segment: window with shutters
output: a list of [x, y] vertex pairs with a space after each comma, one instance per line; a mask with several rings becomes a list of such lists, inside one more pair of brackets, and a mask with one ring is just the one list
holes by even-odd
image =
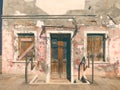
[[105, 61], [105, 34], [87, 34], [87, 56], [88, 54], [90, 58], [93, 53], [94, 55], [94, 60], [97, 61]]
[[19, 33], [18, 36], [18, 60], [25, 60], [27, 55], [27, 57], [34, 57], [35, 48], [34, 45], [34, 34], [32, 33], [26, 33], [28, 34], [24, 33]]

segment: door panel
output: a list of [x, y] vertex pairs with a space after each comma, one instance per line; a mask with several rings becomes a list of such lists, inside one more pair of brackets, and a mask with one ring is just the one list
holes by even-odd
[[[67, 59], [69, 58], [67, 57], [70, 57], [70, 53], [67, 53], [68, 49], [70, 49], [68, 42], [69, 41], [68, 38], [70, 37], [63, 37], [63, 35], [57, 34], [50, 36], [52, 37], [51, 44], [51, 78], [67, 78], [67, 69], [68, 71], [67, 66], [67, 61], [71, 61]], [[69, 67], [70, 69], [70, 64]]]
[[51, 73], [53, 78], [58, 78], [59, 76], [58, 75], [59, 69], [58, 68], [59, 64], [58, 57], [58, 43], [57, 39], [52, 39], [51, 44]]
[[[64, 55], [65, 53], [64, 52], [66, 48], [64, 46], [64, 42], [62, 41], [57, 41], [57, 45], [56, 46], [58, 47], [52, 47], [52, 63], [50, 64], [52, 64], [51, 68], [52, 72], [53, 73], [51, 74], [56, 74], [56, 77], [55, 76], [55, 75], [54, 76], [53, 78], [59, 77], [57, 78], [65, 78], [66, 76], [66, 56]], [[52, 44], [52, 46], [53, 46], [53, 45]], [[63, 56], [64, 56], [64, 57], [63, 58]]]

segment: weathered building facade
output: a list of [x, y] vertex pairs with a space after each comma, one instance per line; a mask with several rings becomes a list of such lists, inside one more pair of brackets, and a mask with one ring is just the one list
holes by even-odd
[[[40, 78], [49, 83], [51, 79], [61, 79], [65, 78], [69, 80], [73, 83], [76, 80], [78, 80], [79, 76], [82, 72], [81, 68], [84, 67], [79, 63], [85, 58], [85, 68], [87, 68], [83, 74], [88, 75], [92, 75], [92, 57], [94, 54], [94, 75], [107, 76], [120, 76], [120, 47], [119, 49], [120, 43], [120, 14], [117, 12], [120, 11], [119, 7], [116, 5], [114, 6], [108, 3], [109, 7], [106, 7], [105, 11], [100, 11], [100, 7], [96, 7], [91, 5], [97, 5], [101, 0], [94, 1], [88, 0], [76, 0], [76, 2], [71, 0], [61, 1], [56, 2], [55, 0], [46, 1], [48, 0], [24, 0], [20, 1], [16, 0], [4, 0], [3, 4], [2, 29], [2, 58], [2, 73], [11, 74], [24, 74], [25, 68], [25, 60], [29, 60], [32, 59], [35, 67], [31, 72], [30, 63], [28, 66], [28, 72], [31, 74], [38, 74]], [[116, 15], [113, 14], [116, 9], [116, 14]], [[109, 12], [113, 9], [113, 13]], [[94, 7], [97, 8], [95, 11]], [[88, 67], [88, 62], [89, 64], [90, 67]], [[64, 6], [63, 3], [61, 3], [64, 2]], [[72, 9], [71, 7], [72, 4]]]

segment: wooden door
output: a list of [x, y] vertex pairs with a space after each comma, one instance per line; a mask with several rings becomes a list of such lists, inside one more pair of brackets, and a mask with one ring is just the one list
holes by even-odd
[[105, 61], [105, 57], [104, 59], [105, 53], [105, 41], [104, 34], [89, 34], [87, 37], [87, 53], [89, 56], [90, 58], [93, 53], [94, 55], [94, 60], [97, 61]]
[[68, 50], [69, 48], [67, 39], [66, 39], [59, 35], [57, 35], [57, 37], [52, 38], [51, 43], [51, 78], [53, 79], [58, 78], [56, 79], [60, 78], [58, 79], [67, 78], [67, 72], [68, 68], [67, 70], [67, 64], [68, 58], [70, 55], [69, 56], [67, 52], [70, 50]]

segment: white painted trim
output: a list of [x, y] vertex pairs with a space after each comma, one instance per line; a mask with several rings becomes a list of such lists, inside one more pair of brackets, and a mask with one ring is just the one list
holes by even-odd
[[[27, 33], [25, 34], [29, 33], [33, 33], [35, 37], [35, 60], [37, 60], [37, 32], [32, 30], [14, 30], [14, 35], [15, 39], [14, 44], [15, 49], [14, 50], [14, 62], [17, 62], [18, 58], [18, 34], [21, 33]], [[18, 62], [20, 62], [19, 60]], [[23, 61], [22, 60], [22, 62], [23, 62]], [[24, 60], [24, 62], [25, 62], [25, 61]]]
[[[109, 36], [108, 35], [108, 31], [84, 31], [84, 56], [87, 57], [87, 34], [105, 34], [105, 37]], [[109, 54], [108, 49], [109, 51], [108, 42], [108, 38], [105, 42], [105, 62], [110, 61], [108, 60], [109, 58]], [[97, 61], [96, 61], [97, 63], [99, 62]], [[101, 62], [101, 61], [100, 60], [100, 62]]]
[[[46, 53], [47, 57], [46, 55], [47, 59], [46, 57], [46, 63], [48, 66], [48, 70], [46, 78], [46, 82], [49, 83], [50, 79], [51, 66], [50, 59], [51, 61], [50, 47], [51, 47], [50, 40], [51, 42], [50, 38], [50, 34], [55, 34], [53, 33], [60, 34], [67, 34], [65, 33], [71, 34], [71, 38], [72, 38], [74, 31], [67, 31], [69, 30], [65, 31], [67, 30], [61, 31], [63, 30], [59, 31], [58, 30], [56, 31], [46, 31], [47, 35], [47, 55]], [[71, 82], [72, 84], [74, 80], [73, 75], [73, 43], [71, 43]]]

